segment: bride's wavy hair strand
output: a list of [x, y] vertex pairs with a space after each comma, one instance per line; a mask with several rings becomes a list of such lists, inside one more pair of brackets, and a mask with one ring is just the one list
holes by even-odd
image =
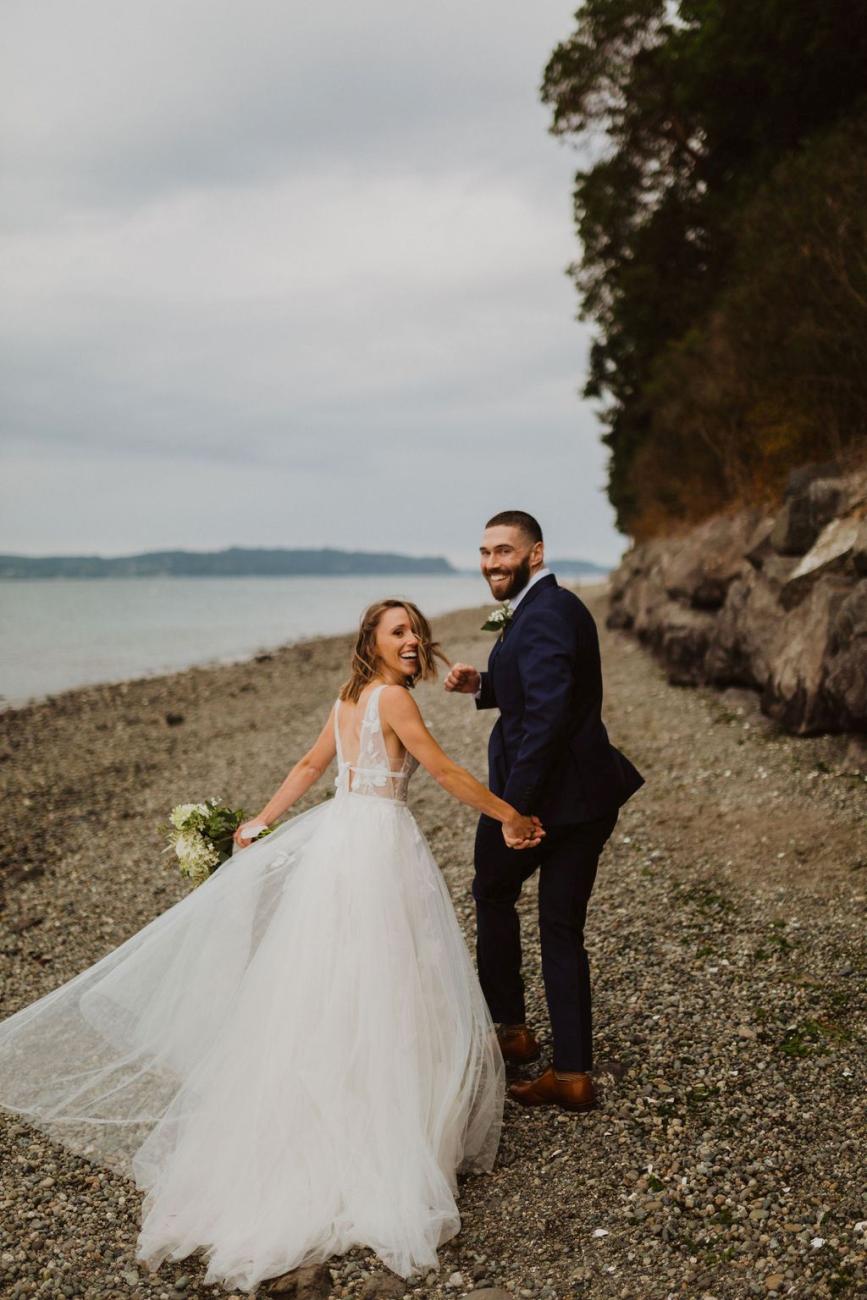
[[417, 606], [409, 601], [393, 598], [377, 601], [368, 607], [361, 620], [350, 664], [350, 676], [340, 689], [339, 699], [357, 703], [363, 690], [377, 674], [379, 667], [375, 644], [377, 628], [384, 613], [389, 609], [400, 608], [405, 610], [411, 627], [418, 640], [419, 671], [413, 676], [406, 679], [406, 685], [411, 688], [419, 681], [437, 677], [436, 658], [447, 664], [450, 662], [438, 643], [433, 640], [430, 624]]

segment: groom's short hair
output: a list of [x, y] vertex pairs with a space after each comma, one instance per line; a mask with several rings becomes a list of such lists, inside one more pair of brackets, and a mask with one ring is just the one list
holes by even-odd
[[519, 510], [506, 510], [499, 513], [489, 519], [485, 527], [507, 526], [519, 528], [531, 543], [543, 542], [542, 530], [537, 520], [529, 513]]

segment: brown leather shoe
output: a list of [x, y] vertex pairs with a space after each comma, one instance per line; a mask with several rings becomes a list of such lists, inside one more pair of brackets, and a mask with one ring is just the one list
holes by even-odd
[[518, 1065], [528, 1064], [538, 1060], [541, 1055], [541, 1046], [530, 1029], [525, 1026], [503, 1026], [497, 1029], [497, 1037], [504, 1060], [508, 1063]]
[[587, 1112], [596, 1105], [596, 1094], [591, 1076], [586, 1073], [567, 1079], [557, 1079], [553, 1068], [549, 1068], [534, 1080], [514, 1082], [509, 1086], [508, 1093], [511, 1098], [525, 1106], [557, 1105], [570, 1111]]

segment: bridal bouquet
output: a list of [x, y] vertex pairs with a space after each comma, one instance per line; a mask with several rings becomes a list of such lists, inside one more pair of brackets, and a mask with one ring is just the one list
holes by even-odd
[[[232, 809], [215, 799], [209, 799], [203, 802], [179, 804], [172, 810], [169, 820], [167, 852], [173, 849], [178, 859], [180, 871], [196, 885], [203, 883], [232, 853], [234, 831], [248, 818], [244, 809]], [[266, 828], [255, 839], [269, 833]]]

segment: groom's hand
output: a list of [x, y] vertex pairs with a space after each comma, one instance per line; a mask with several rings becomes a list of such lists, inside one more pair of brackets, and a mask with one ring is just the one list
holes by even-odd
[[513, 849], [523, 849], [536, 847], [546, 835], [539, 818], [534, 815], [524, 816], [517, 814], [513, 819], [502, 824], [502, 833], [507, 846]]
[[474, 694], [479, 690], [481, 682], [481, 675], [474, 667], [460, 663], [454, 663], [451, 668], [445, 680], [444, 685], [446, 691]]

